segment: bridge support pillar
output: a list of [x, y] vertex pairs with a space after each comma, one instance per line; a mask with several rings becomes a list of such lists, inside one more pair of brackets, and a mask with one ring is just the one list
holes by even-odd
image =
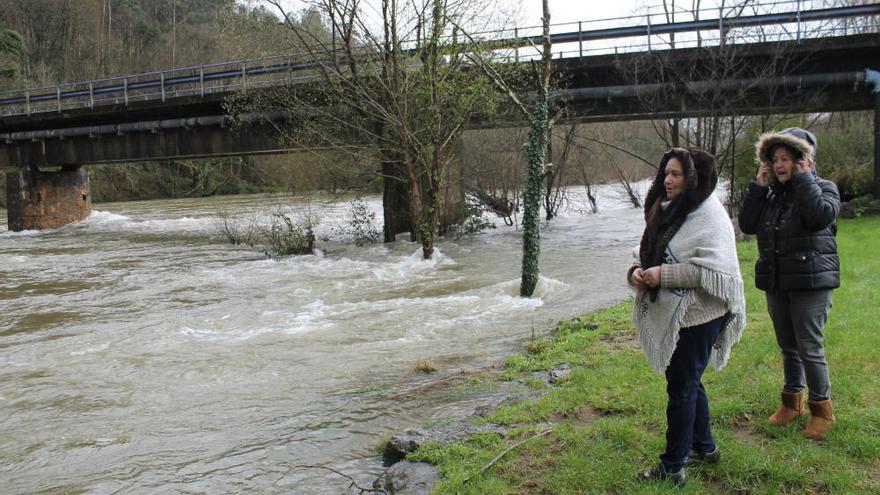
[[54, 229], [85, 218], [91, 213], [90, 187], [88, 172], [79, 165], [67, 165], [56, 171], [41, 171], [34, 167], [8, 171], [6, 176], [8, 229], [12, 231]]

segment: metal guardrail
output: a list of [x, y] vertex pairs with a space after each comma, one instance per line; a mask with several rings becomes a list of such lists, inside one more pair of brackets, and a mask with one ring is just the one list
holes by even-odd
[[[655, 13], [643, 15], [554, 25], [551, 34], [555, 57], [580, 57], [605, 53], [616, 53], [769, 41], [786, 41], [878, 31], [880, 27], [880, 4], [805, 10], [802, 6], [812, 6], [815, 2], [791, 0], [749, 4], [746, 11], [716, 9]], [[22, 89], [0, 93], [0, 116], [25, 115], [117, 104], [126, 106], [133, 102], [193, 96], [203, 97], [214, 93], [284, 84], [294, 84], [319, 77], [320, 65], [334, 61], [333, 53], [327, 52], [326, 62], [308, 61], [304, 54], [289, 54], [113, 77], [89, 81]], [[542, 28], [536, 26], [473, 34], [474, 39], [490, 47], [498, 60], [517, 62], [536, 58], [541, 55], [535, 46], [540, 44], [542, 37], [534, 32]], [[642, 24], [605, 27], [608, 22], [638, 21]], [[710, 19], [699, 19], [704, 12], [715, 12], [717, 17]], [[781, 6], [797, 9], [781, 12], [766, 12]], [[635, 39], [634, 43], [623, 45], [615, 42], [623, 38]], [[707, 31], [715, 31], [719, 35], [707, 38], [701, 34]], [[847, 21], [857, 18], [866, 18], [856, 26]], [[691, 16], [689, 20], [674, 20], [686, 15]]]

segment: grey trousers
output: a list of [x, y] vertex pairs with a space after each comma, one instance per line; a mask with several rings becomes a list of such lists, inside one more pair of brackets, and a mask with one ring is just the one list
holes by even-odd
[[828, 311], [832, 304], [832, 289], [825, 290], [796, 291], [776, 293], [766, 293], [768, 310], [774, 324], [777, 342], [782, 352], [785, 384], [783, 388], [784, 392], [798, 392], [804, 389], [805, 385], [809, 388], [809, 401], [819, 401], [828, 399], [831, 393], [829, 373], [823, 345], [823, 329], [827, 321]]

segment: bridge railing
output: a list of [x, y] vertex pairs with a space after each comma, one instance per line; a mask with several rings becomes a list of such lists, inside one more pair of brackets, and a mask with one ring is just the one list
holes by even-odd
[[[730, 45], [739, 45], [750, 43], [794, 41], [796, 37], [794, 30], [780, 30], [775, 32], [759, 31], [754, 28], [740, 28], [728, 31], [722, 36], [715, 33], [693, 37], [671, 39], [667, 36], [656, 35], [649, 41], [644, 39], [622, 45], [603, 45], [583, 43], [558, 43], [554, 45], [553, 56], [558, 59], [601, 55], [659, 51], [675, 49], [719, 46], [723, 44]], [[880, 21], [872, 21], [857, 26], [831, 25], [827, 23], [805, 23], [802, 27], [807, 31], [800, 36], [800, 40], [880, 32]], [[537, 60], [542, 56], [536, 48], [523, 47], [516, 51], [509, 49], [496, 52], [496, 60], [502, 60], [507, 62]]]
[[[880, 5], [822, 8], [826, 2], [806, 0], [778, 0], [749, 3], [743, 8], [662, 11], [655, 8], [642, 15], [558, 24], [551, 26], [554, 57], [581, 57], [591, 55], [758, 42], [788, 41], [880, 31]], [[324, 62], [315, 61], [315, 57], [292, 53], [254, 59], [179, 68], [79, 82], [21, 89], [0, 93], [0, 116], [31, 114], [110, 105], [126, 105], [142, 101], [164, 101], [169, 98], [202, 97], [215, 93], [282, 84], [294, 84], [319, 77], [319, 66], [333, 61], [333, 53], [327, 52]], [[541, 26], [529, 26], [472, 34], [473, 38], [490, 46], [496, 60], [517, 62], [540, 57]]]
[[17, 90], [0, 93], [0, 108], [3, 116], [49, 112], [60, 112], [71, 109], [88, 108], [104, 105], [128, 105], [135, 102], [194, 96], [203, 97], [214, 93], [269, 86], [284, 83], [292, 84], [304, 80], [314, 79], [317, 75], [313, 64], [304, 61], [303, 57], [292, 54], [284, 54], [253, 59], [171, 69], [160, 71], [110, 77], [89, 81], [69, 83]]
[[[825, 37], [880, 32], [880, 6], [874, 5], [827, 7], [828, 2], [821, 0], [776, 0], [723, 8], [711, 7], [694, 10], [681, 8], [668, 12], [656, 7], [641, 15], [608, 19], [564, 23], [551, 26], [551, 38], [555, 37], [553, 50], [554, 58], [563, 58], [660, 50], [762, 42], [798, 41]], [[522, 41], [513, 48], [496, 50], [495, 54], [505, 60], [530, 60], [540, 58], [541, 25], [497, 31], [497, 37]], [[630, 23], [623, 29], [617, 26], [622, 20]]]

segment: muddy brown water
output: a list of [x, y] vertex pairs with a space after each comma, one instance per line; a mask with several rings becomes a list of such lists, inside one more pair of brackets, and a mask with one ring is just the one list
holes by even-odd
[[[348, 481], [328, 471], [297, 467], [305, 464], [330, 466], [368, 485], [383, 469], [374, 448], [384, 437], [408, 427], [444, 423], [469, 414], [493, 392], [475, 391], [441, 380], [496, 364], [519, 349], [533, 334], [544, 335], [558, 320], [616, 302], [629, 294], [621, 275], [642, 228], [641, 212], [626, 206], [609, 187], [599, 193], [600, 214], [583, 213], [583, 198], [573, 191], [571, 207], [542, 230], [541, 278], [535, 298], [519, 299], [520, 231], [503, 225], [473, 238], [440, 241], [434, 259], [422, 260], [418, 246], [407, 241], [359, 247], [337, 235], [350, 209], [345, 198], [250, 196], [108, 204], [97, 204], [88, 220], [53, 231], [12, 233], [6, 230], [4, 210], [0, 222], [0, 494], [60, 493], [116, 494], [179, 493], [345, 493]], [[293, 214], [310, 210], [319, 217], [318, 236], [334, 239], [319, 243], [320, 255], [269, 259], [252, 248], [228, 245], [218, 238], [211, 218], [223, 210], [265, 220], [274, 207]], [[441, 371], [429, 378], [412, 370], [418, 361], [431, 360]], [[369, 207], [381, 215], [379, 197], [367, 197]]]

